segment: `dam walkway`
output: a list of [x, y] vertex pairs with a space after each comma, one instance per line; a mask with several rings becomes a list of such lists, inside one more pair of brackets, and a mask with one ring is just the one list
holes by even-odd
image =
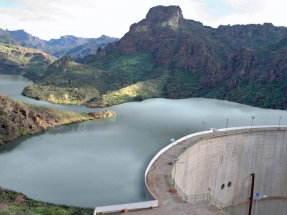
[[110, 213], [116, 215], [126, 214], [137, 215], [225, 215], [225, 213], [207, 201], [201, 201], [194, 203], [187, 203], [181, 198], [179, 194], [170, 192], [172, 185], [170, 179], [171, 166], [169, 163], [175, 159], [176, 155], [192, 142], [202, 137], [200, 136], [194, 136], [196, 137], [189, 138], [172, 147], [164, 153], [155, 161], [147, 175], [147, 183], [150, 189], [159, 201], [159, 206], [158, 208], [138, 210], [134, 211], [130, 211], [127, 213], [122, 212]]

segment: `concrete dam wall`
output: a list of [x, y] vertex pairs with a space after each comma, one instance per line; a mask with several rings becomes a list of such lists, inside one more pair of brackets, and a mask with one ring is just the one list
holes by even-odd
[[206, 138], [190, 147], [179, 156], [171, 172], [172, 177], [180, 188], [187, 196], [208, 193], [220, 201], [227, 206], [232, 206], [232, 209], [239, 215], [248, 215], [249, 201], [251, 190], [252, 173], [255, 173], [254, 190], [254, 194], [258, 191], [261, 195], [259, 199], [254, 196], [253, 201], [252, 214], [268, 215], [287, 214], [287, 129], [270, 128], [269, 130], [247, 130], [231, 134], [225, 134], [215, 137]]

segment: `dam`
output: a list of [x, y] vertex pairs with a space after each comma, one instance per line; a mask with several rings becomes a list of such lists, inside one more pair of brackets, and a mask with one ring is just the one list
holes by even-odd
[[[129, 210], [130, 214], [140, 215], [179, 214], [187, 214], [194, 215], [198, 214], [258, 215], [279, 215], [286, 214], [287, 204], [287, 194], [286, 185], [287, 173], [286, 169], [287, 159], [287, 126], [257, 126], [255, 127], [239, 127], [208, 130], [187, 135], [175, 141], [158, 152], [147, 167], [145, 177], [147, 194], [149, 201], [135, 204], [129, 204], [95, 208], [95, 214], [102, 212], [115, 212], [113, 214], [122, 214], [121, 212], [115, 213], [124, 209]], [[147, 210], [138, 210], [143, 208]]]
[[202, 138], [192, 142], [179, 153], [174, 160], [172, 170], [170, 175], [172, 184], [186, 202], [195, 202], [201, 200], [209, 200], [213, 199], [215, 204], [228, 214], [234, 214], [243, 215], [250, 214], [255, 215], [286, 214], [287, 204], [287, 128], [282, 128], [277, 127], [237, 128], [232, 129], [225, 132], [225, 129], [206, 134], [202, 134]]

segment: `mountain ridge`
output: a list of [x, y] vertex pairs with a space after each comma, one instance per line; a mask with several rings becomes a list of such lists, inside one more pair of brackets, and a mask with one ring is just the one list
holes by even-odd
[[[94, 55], [90, 55], [81, 61], [86, 64], [72, 66], [61, 71], [53, 72], [46, 73], [40, 85], [34, 86], [37, 90], [33, 91], [33, 96], [37, 96], [37, 91], [42, 91], [41, 99], [48, 99], [48, 94], [43, 96], [44, 82], [54, 80], [53, 88], [59, 91], [48, 89], [49, 93], [61, 99], [60, 93], [69, 92], [76, 98], [76, 93], [71, 91], [70, 87], [93, 88], [93, 93], [78, 102], [86, 104], [93, 103], [94, 106], [107, 106], [129, 101], [136, 101], [148, 98], [160, 97], [176, 99], [194, 97], [202, 97], [223, 99], [266, 108], [276, 108], [285, 109], [287, 98], [286, 90], [280, 93], [276, 88], [284, 89], [286, 83], [276, 78], [284, 76], [285, 70], [280, 70], [278, 66], [284, 58], [263, 52], [268, 47], [281, 48], [284, 53], [287, 47], [284, 42], [287, 31], [287, 27], [276, 27], [269, 23], [244, 25], [222, 26], [215, 28], [208, 27], [197, 21], [184, 19], [181, 10], [178, 6], [158, 6], [150, 9], [145, 18], [137, 23], [131, 25], [130, 30], [119, 40], [114, 44], [109, 44]], [[275, 79], [269, 71], [276, 67]], [[72, 80], [72, 85], [66, 84], [68, 79]], [[23, 91], [25, 95], [32, 96], [32, 95]], [[267, 81], [263, 77], [267, 77], [271, 80]], [[276, 96], [272, 96], [272, 92], [275, 92]]]
[[[85, 53], [85, 56], [89, 54], [96, 53], [97, 48], [103, 47], [109, 43], [112, 43], [119, 38], [115, 38], [104, 35], [98, 38], [88, 38], [78, 37], [71, 35], [67, 35], [59, 37], [61, 38], [48, 40], [43, 40], [28, 33], [23, 30], [24, 29], [13, 31], [9, 31], [7, 28], [6, 31], [24, 42], [28, 46], [45, 52], [58, 58], [64, 57], [67, 52], [69, 57], [85, 57], [79, 53], [82, 51]], [[85, 45], [90, 46], [90, 50], [81, 50], [81, 46]], [[76, 47], [79, 50], [73, 51]], [[78, 51], [78, 55], [76, 55], [77, 53]]]

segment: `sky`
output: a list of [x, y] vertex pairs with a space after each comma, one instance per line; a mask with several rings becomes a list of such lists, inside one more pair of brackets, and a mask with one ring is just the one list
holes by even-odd
[[276, 26], [287, 26], [287, 1], [283, 0], [182, 0], [145, 0], [141, 1], [137, 0], [0, 0], [0, 29], [16, 30], [23, 29], [34, 36], [47, 40], [65, 35], [73, 35], [78, 37], [95, 38], [99, 37], [104, 34], [108, 36], [121, 38], [129, 29], [130, 25], [144, 19], [147, 13], [150, 8], [159, 5], [176, 5], [181, 7], [185, 19], [191, 19], [202, 22], [205, 25], [216, 28], [220, 25], [249, 24], [262, 24], [266, 22], [272, 23]]

